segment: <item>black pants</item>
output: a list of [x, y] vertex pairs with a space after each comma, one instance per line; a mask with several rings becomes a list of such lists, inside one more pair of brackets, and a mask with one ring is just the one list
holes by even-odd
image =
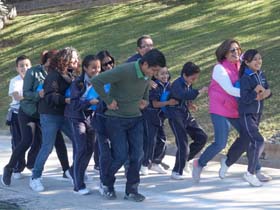
[[[21, 139], [21, 135], [19, 123], [18, 118], [18, 114], [13, 112], [12, 114], [10, 128], [11, 137], [12, 151], [14, 151], [17, 145], [20, 143]], [[23, 171], [25, 167], [25, 157], [23, 156], [19, 158], [16, 165], [13, 170], [13, 172], [18, 173]]]
[[84, 177], [85, 171], [88, 165], [93, 153], [95, 140], [95, 133], [91, 125], [90, 120], [86, 121], [72, 120], [73, 129], [74, 133], [73, 143], [76, 152], [74, 160], [74, 178], [74, 191], [77, 191], [86, 188], [86, 186], [84, 182]]
[[20, 108], [18, 115], [19, 124], [21, 135], [21, 140], [20, 142], [13, 151], [9, 162], [6, 167], [10, 168], [14, 168], [17, 164], [18, 160], [21, 160], [24, 156], [25, 158], [25, 154], [29, 147], [31, 147], [28, 154], [26, 167], [30, 169], [33, 168], [35, 160], [40, 148], [41, 142], [41, 133], [39, 123], [39, 119], [34, 118], [25, 114]]
[[[199, 153], [206, 143], [207, 139], [207, 135], [204, 131], [199, 125], [196, 121], [191, 115], [190, 113], [185, 113], [183, 114], [179, 111], [174, 111], [173, 116], [173, 117], [169, 119], [169, 123], [173, 132], [174, 133], [177, 147], [176, 158], [175, 164], [172, 172], [176, 172], [182, 175], [185, 164], [187, 160], [189, 161], [195, 157], [195, 155]], [[193, 141], [188, 148], [188, 139], [187, 135], [189, 135]]]
[[161, 124], [154, 124], [152, 120], [150, 120], [148, 116], [145, 116], [144, 123], [144, 156], [143, 160], [142, 165], [147, 167], [151, 165], [153, 163], [160, 164], [163, 158], [164, 158], [166, 147], [165, 145], [166, 141], [166, 136], [164, 130], [164, 119], [160, 119]]
[[251, 174], [255, 174], [258, 169], [257, 167], [259, 163], [259, 158], [264, 149], [264, 139], [260, 133], [259, 130], [259, 125], [261, 117], [261, 114], [244, 114], [240, 116], [241, 128], [241, 135], [245, 135], [250, 141], [247, 154], [248, 158], [248, 170]]

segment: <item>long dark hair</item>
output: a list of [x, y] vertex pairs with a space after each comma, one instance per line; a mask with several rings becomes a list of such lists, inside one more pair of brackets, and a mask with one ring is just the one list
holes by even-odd
[[250, 49], [246, 51], [242, 57], [242, 61], [239, 72], [239, 78], [241, 78], [244, 73], [246, 68], [248, 67], [246, 63], [245, 64], [245, 60], [246, 62], [250, 62], [254, 59], [255, 55], [259, 53], [256, 49]]
[[[103, 61], [105, 57], [110, 57], [115, 67], [115, 61], [114, 57], [110, 54], [110, 52], [106, 50], [101, 50], [103, 51], [98, 52], [97, 56], [100, 60], [100, 61], [102, 65], [102, 61]], [[102, 72], [104, 72], [105, 71], [102, 66], [101, 64], [101, 71]]]

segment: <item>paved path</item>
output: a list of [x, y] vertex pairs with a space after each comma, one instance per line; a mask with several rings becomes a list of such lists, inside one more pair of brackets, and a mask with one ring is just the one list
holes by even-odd
[[[73, 194], [71, 183], [63, 178], [60, 166], [55, 153], [52, 153], [46, 165], [43, 180], [46, 190], [45, 192], [37, 193], [32, 191], [28, 186], [29, 178], [31, 173], [27, 170], [24, 171], [24, 178], [20, 180], [12, 180], [11, 187], [4, 187], [0, 184], [0, 202], [16, 203], [24, 209], [31, 210], [54, 210], [58, 209], [65, 210], [87, 210], [91, 209], [98, 210], [127, 210], [125, 209], [133, 210], [144, 209], [149, 210], [178, 209], [217, 209], [221, 210], [242, 209], [252, 209], [256, 210], [261, 209], [269, 210], [280, 209], [280, 169], [263, 168], [263, 171], [273, 176], [273, 181], [264, 184], [263, 188], [253, 188], [243, 181], [242, 176], [246, 169], [246, 165], [235, 165], [230, 169], [228, 177], [223, 180], [219, 179], [217, 173], [219, 166], [218, 162], [211, 162], [202, 175], [201, 183], [197, 184], [193, 184], [191, 177], [183, 181], [170, 180], [170, 170], [168, 175], [162, 175], [152, 174], [141, 178], [140, 192], [144, 194], [147, 198], [143, 203], [137, 203], [123, 200], [124, 193], [124, 181], [123, 170], [118, 174], [116, 188], [118, 199], [113, 201], [104, 200], [98, 193], [98, 175], [92, 170], [93, 166], [92, 161], [89, 166], [88, 172], [92, 180], [86, 184], [92, 191], [91, 195], [83, 196]], [[10, 146], [9, 137], [0, 135], [0, 177], [2, 174], [2, 168], [7, 162], [10, 155]], [[171, 166], [174, 162], [174, 157], [168, 156], [163, 160]], [[70, 153], [72, 148], [69, 148]]]

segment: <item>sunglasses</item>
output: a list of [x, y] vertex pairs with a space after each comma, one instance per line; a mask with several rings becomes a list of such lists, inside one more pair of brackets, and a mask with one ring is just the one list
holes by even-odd
[[102, 66], [106, 66], [111, 65], [111, 67], [114, 63], [112, 60], [108, 62], [102, 64]]
[[229, 50], [230, 53], [234, 53], [235, 51], [240, 52], [242, 50], [239, 48], [233, 48]]

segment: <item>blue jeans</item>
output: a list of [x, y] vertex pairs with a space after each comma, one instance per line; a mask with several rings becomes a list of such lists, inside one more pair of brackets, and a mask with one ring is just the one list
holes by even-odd
[[126, 118], [107, 116], [106, 123], [107, 133], [109, 138], [111, 142], [112, 156], [112, 161], [107, 174], [104, 179], [104, 185], [112, 189], [114, 186], [115, 179], [115, 175], [117, 172], [126, 161], [129, 156], [129, 164], [127, 172], [127, 176], [126, 191], [127, 194], [132, 193], [138, 193], [138, 186], [140, 182], [140, 177], [139, 173], [143, 156], [143, 117]]
[[211, 114], [211, 118], [214, 128], [214, 142], [206, 148], [206, 149], [202, 154], [199, 159], [199, 165], [202, 167], [206, 166], [208, 162], [212, 159], [223, 149], [224, 149], [227, 143], [228, 137], [231, 128], [231, 124], [239, 133], [240, 131], [240, 125], [239, 118], [229, 118], [215, 114]]
[[69, 122], [64, 116], [58, 115], [44, 114], [40, 114], [40, 119], [42, 134], [42, 144], [39, 152], [36, 159], [33, 170], [32, 171], [32, 178], [40, 178], [42, 174], [44, 167], [45, 163], [47, 160], [54, 146], [58, 130], [60, 130], [64, 132], [66, 136], [72, 140], [73, 133], [72, 128]]

